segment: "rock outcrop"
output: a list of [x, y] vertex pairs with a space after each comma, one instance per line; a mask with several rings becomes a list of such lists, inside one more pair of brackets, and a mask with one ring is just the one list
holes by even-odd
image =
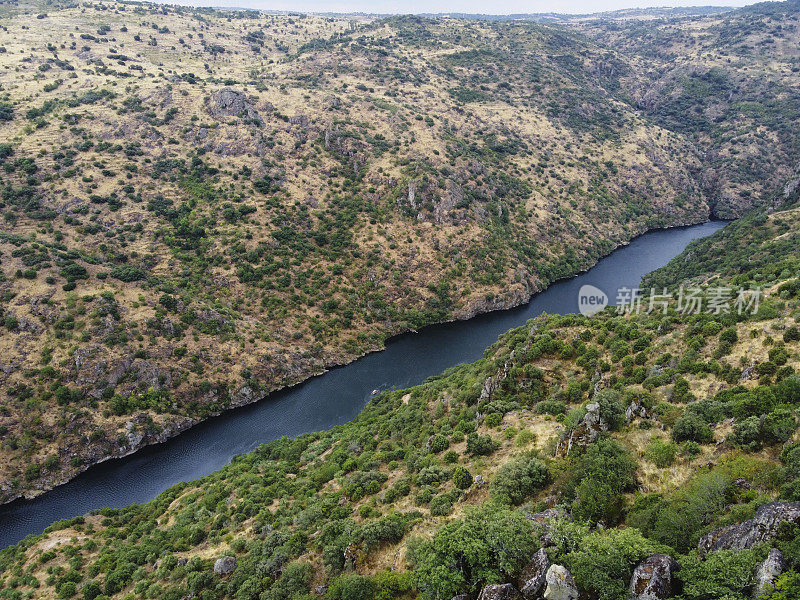
[[608, 426], [602, 419], [600, 415], [600, 405], [596, 402], [586, 405], [587, 412], [576, 428], [571, 431], [567, 437], [559, 442], [556, 451], [556, 456], [568, 456], [574, 448], [583, 448], [597, 441], [601, 433], [608, 430]]
[[635, 568], [630, 585], [630, 600], [661, 600], [674, 596], [673, 575], [681, 567], [672, 557], [661, 554], [654, 554], [643, 561]]
[[535, 553], [529, 562], [523, 569], [520, 575], [518, 584], [521, 593], [526, 600], [532, 600], [541, 598], [545, 587], [547, 572], [551, 564], [544, 548]]
[[489, 585], [483, 588], [478, 600], [521, 600], [522, 597], [517, 589], [511, 584], [502, 584], [498, 585]]
[[532, 522], [534, 532], [538, 534], [541, 544], [545, 547], [554, 546], [555, 542], [552, 537], [553, 528], [552, 525], [554, 521], [562, 520], [573, 521], [572, 516], [564, 510], [559, 508], [551, 508], [538, 513], [525, 514], [525, 518]]
[[546, 588], [543, 597], [546, 600], [578, 600], [579, 594], [576, 584], [571, 574], [567, 568], [563, 566], [554, 564], [549, 567], [546, 576]]
[[774, 548], [770, 550], [767, 558], [759, 564], [756, 570], [754, 586], [752, 592], [752, 598], [755, 600], [767, 592], [769, 588], [783, 572], [786, 567], [786, 562], [781, 552]]
[[230, 116], [235, 116], [261, 123], [263, 119], [252, 105], [248, 101], [244, 93], [230, 88], [223, 88], [212, 94], [208, 104], [208, 109], [210, 114], [215, 117]]
[[226, 575], [231, 573], [236, 569], [237, 561], [235, 557], [228, 556], [224, 556], [216, 560], [214, 564], [213, 570], [216, 575]]
[[703, 555], [709, 552], [720, 550], [740, 550], [749, 549], [776, 536], [780, 523], [786, 522], [800, 524], [800, 502], [782, 502], [778, 501], [762, 505], [756, 512], [752, 519], [713, 531], [701, 538], [698, 545], [699, 553]]

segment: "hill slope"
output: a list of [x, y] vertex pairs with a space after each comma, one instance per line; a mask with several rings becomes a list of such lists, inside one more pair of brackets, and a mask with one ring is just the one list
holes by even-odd
[[[671, 592], [686, 600], [751, 598], [756, 570], [772, 548], [780, 549], [787, 570], [771, 600], [795, 597], [800, 556], [798, 407], [800, 403], [800, 300], [795, 269], [788, 279], [765, 263], [748, 273], [768, 291], [757, 311], [688, 314], [672, 303], [668, 310], [618, 315], [611, 307], [597, 316], [543, 316], [503, 335], [476, 364], [460, 366], [409, 390], [387, 392], [373, 400], [355, 421], [330, 431], [270, 442], [211, 476], [170, 489], [150, 503], [64, 521], [0, 554], [0, 597], [175, 598], [450, 598], [460, 593], [475, 594], [487, 585], [526, 585], [537, 563], [521, 574], [532, 555], [568, 568], [582, 593], [605, 600], [626, 598], [635, 566], [657, 553], [679, 561], [660, 573]], [[784, 230], [775, 224], [797, 218], [797, 207], [789, 206], [765, 220], [752, 221], [748, 232], [765, 247], [779, 247]], [[723, 268], [714, 285], [733, 285], [731, 275]], [[754, 514], [764, 526], [748, 524]], [[732, 238], [724, 230], [716, 243]], [[744, 521], [732, 531], [718, 529]]]
[[141, 4], [94, 3], [43, 7], [40, 13], [5, 4], [0, 76], [2, 87], [2, 267], [3, 329], [0, 335], [3, 447], [0, 468], [0, 500], [44, 490], [95, 461], [136, 450], [224, 409], [262, 398], [266, 393], [381, 347], [387, 336], [432, 323], [519, 304], [554, 279], [570, 275], [648, 228], [703, 221], [709, 212], [692, 171], [699, 167], [690, 148], [679, 137], [648, 123], [611, 93], [626, 66], [614, 53], [578, 35], [525, 23], [502, 24], [406, 18], [367, 21], [183, 9]]
[[[569, 276], [646, 229], [702, 221], [710, 214], [738, 214], [751, 204], [767, 204], [797, 155], [795, 11], [742, 12], [658, 21], [665, 42], [641, 41], [637, 23], [588, 21], [568, 30], [521, 21], [499, 22], [403, 17], [372, 19], [229, 12], [142, 4], [92, 3], [7, 4], [0, 7], [0, 117], [2, 180], [0, 377], [2, 445], [0, 502], [46, 490], [96, 461], [133, 452], [209, 417], [381, 347], [388, 336], [433, 323], [517, 305], [557, 278]], [[743, 41], [728, 50], [731, 31]], [[763, 41], [766, 54], [747, 50]]]

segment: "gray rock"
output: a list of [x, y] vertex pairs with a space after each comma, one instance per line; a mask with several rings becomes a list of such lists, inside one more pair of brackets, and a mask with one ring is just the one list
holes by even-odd
[[551, 565], [546, 574], [546, 588], [543, 597], [546, 600], [578, 600], [579, 594], [575, 581], [566, 567], [559, 565]]
[[216, 560], [214, 564], [214, 573], [218, 575], [226, 575], [231, 573], [236, 569], [237, 562], [235, 557], [228, 556], [224, 556]]
[[756, 570], [755, 581], [751, 597], [755, 600], [766, 593], [771, 585], [773, 585], [775, 581], [783, 572], [786, 567], [786, 562], [780, 550], [774, 548], [771, 549], [767, 558], [759, 564]]
[[469, 600], [469, 595], [467, 594], [460, 594], [458, 595], [453, 597], [451, 600]]
[[263, 122], [263, 120], [256, 110], [248, 101], [244, 93], [230, 88], [222, 88], [211, 96], [209, 103], [209, 113], [216, 117], [225, 116], [235, 116], [259, 122]]
[[559, 442], [556, 449], [556, 456], [568, 456], [574, 448], [584, 448], [597, 441], [601, 433], [608, 430], [608, 426], [602, 419], [600, 415], [600, 406], [596, 401], [585, 406], [587, 411], [583, 418], [576, 428], [570, 432], [570, 434]]
[[637, 418], [646, 419], [650, 417], [650, 415], [647, 409], [639, 398], [635, 398], [626, 410], [626, 423], [630, 423], [633, 419]]
[[554, 528], [553, 526], [555, 522], [565, 520], [571, 522], [573, 521], [572, 517], [566, 510], [559, 508], [549, 508], [542, 512], [524, 515], [526, 519], [532, 521], [534, 530], [538, 535], [541, 543], [544, 547], [555, 546], [556, 543], [552, 535]]
[[669, 556], [661, 554], [654, 554], [639, 564], [634, 571], [630, 586], [630, 594], [631, 600], [660, 600], [672, 597], [673, 593], [673, 574], [680, 568], [679, 563]]
[[484, 588], [479, 596], [479, 600], [520, 600], [521, 596], [518, 590], [511, 584], [502, 584], [500, 585], [489, 585]]
[[719, 529], [711, 532], [700, 539], [698, 548], [701, 555], [718, 550], [740, 550], [749, 549], [761, 543], [772, 539], [776, 534], [781, 523], [786, 522], [800, 524], [800, 502], [778, 502], [769, 503], [762, 506], [757, 510], [753, 519]]
[[544, 548], [542, 548], [535, 553], [529, 562], [523, 569], [520, 575], [519, 582], [519, 589], [523, 596], [527, 600], [537, 600], [541, 597], [545, 587], [547, 572], [551, 564]]

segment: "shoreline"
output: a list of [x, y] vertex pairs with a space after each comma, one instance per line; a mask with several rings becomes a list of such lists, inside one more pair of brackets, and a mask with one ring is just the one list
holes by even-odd
[[[385, 338], [381, 347], [367, 350], [347, 360], [333, 360], [324, 363], [321, 369], [302, 375], [299, 380], [287, 383], [274, 388], [261, 390], [254, 396], [245, 395], [245, 401], [233, 401], [225, 409], [211, 413], [208, 417], [200, 420], [188, 417], [165, 424], [164, 430], [150, 438], [144, 438], [140, 444], [124, 452], [111, 454], [81, 466], [71, 476], [63, 478], [47, 488], [22, 492], [0, 503], [1, 508], [17, 503], [22, 504], [42, 496], [68, 483], [80, 475], [103, 463], [115, 460], [122, 460], [149, 448], [153, 448], [165, 443], [195, 427], [227, 413], [267, 400], [275, 393], [289, 390], [333, 370], [347, 366], [368, 355], [383, 351], [388, 343], [403, 336], [416, 334], [418, 330], [404, 329]], [[480, 316], [522, 307], [530, 303], [535, 297], [556, 283], [572, 279], [594, 268], [600, 260], [629, 245], [639, 238], [650, 233], [690, 227], [712, 222], [730, 222], [730, 220], [713, 218], [710, 212], [704, 220], [685, 222], [658, 228], [647, 229], [616, 245], [607, 253], [593, 258], [588, 266], [569, 275], [549, 282], [546, 286], [535, 289], [531, 293], [506, 296], [495, 300], [489, 308], [483, 300], [462, 307], [466, 310], [449, 319], [432, 323], [420, 329], [451, 323], [464, 322]]]

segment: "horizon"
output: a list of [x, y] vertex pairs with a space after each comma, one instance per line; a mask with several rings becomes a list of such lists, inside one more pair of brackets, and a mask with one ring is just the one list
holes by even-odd
[[270, 11], [279, 12], [296, 12], [324, 14], [390, 15], [413, 14], [417, 15], [434, 14], [460, 14], [482, 16], [541, 15], [549, 14], [570, 16], [594, 14], [630, 10], [697, 8], [727, 8], [734, 9], [759, 3], [752, 0], [730, 0], [721, 2], [701, 3], [692, 0], [667, 2], [663, 0], [641, 1], [619, 0], [561, 0], [556, 2], [516, 0], [504, 0], [496, 4], [497, 8], [487, 12], [486, 3], [475, 0], [376, 0], [336, 0], [332, 2], [324, 0], [226, 0], [189, 1], [183, 0], [164, 2], [156, 0], [156, 3], [209, 8]]

